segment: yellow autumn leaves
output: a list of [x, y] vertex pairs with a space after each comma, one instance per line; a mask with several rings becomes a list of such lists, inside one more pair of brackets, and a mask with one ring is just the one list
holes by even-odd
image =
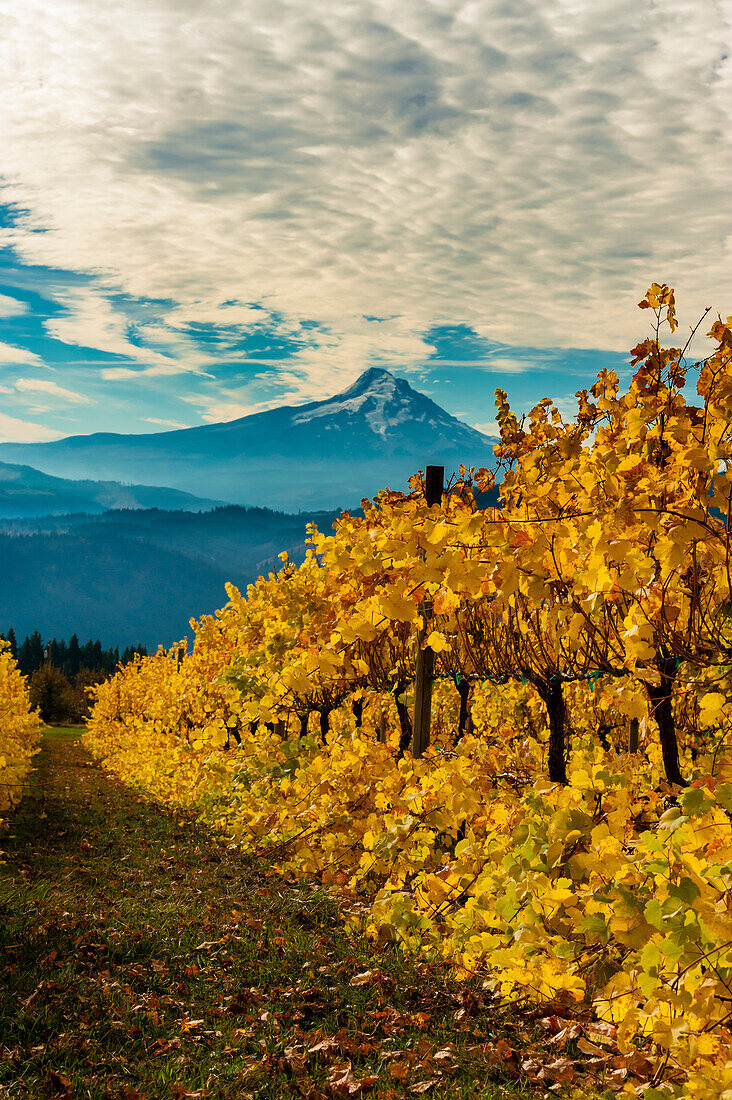
[[42, 724], [36, 713], [30, 710], [27, 686], [11, 653], [7, 642], [0, 640], [0, 817], [16, 806], [21, 796], [23, 784], [31, 767], [33, 757], [39, 748]]

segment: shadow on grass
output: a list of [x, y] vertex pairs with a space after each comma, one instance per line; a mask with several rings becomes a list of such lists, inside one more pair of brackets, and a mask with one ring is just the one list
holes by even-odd
[[80, 745], [78, 728], [48, 728], [28, 792], [2, 840], [5, 862], [0, 868], [0, 964], [4, 969], [0, 998], [0, 1095], [11, 1097], [63, 1096], [123, 1100], [144, 1098], [322, 1097], [355, 1096], [514, 1097], [525, 1093], [518, 1066], [533, 1036], [521, 1022], [484, 1003], [478, 991], [455, 986], [390, 949], [376, 957], [369, 944], [346, 936], [332, 900], [314, 883], [287, 878], [224, 847], [195, 823], [145, 803], [94, 765]]

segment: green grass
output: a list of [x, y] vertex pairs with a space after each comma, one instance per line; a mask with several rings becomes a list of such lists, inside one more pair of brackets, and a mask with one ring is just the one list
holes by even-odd
[[202, 1097], [335, 1097], [365, 1093], [378, 1098], [406, 1096], [512, 1098], [538, 1093], [528, 1085], [520, 1062], [536, 1057], [550, 1063], [567, 1050], [541, 1050], [536, 1023], [491, 1002], [476, 989], [451, 984], [441, 972], [402, 957], [393, 947], [377, 954], [367, 943], [346, 936], [333, 901], [314, 883], [285, 876], [224, 847], [194, 823], [145, 804], [93, 765], [79, 744], [79, 729], [48, 729], [33, 781], [2, 842], [5, 858], [0, 874], [0, 1096], [104, 1098], [108, 1100]]
[[46, 742], [50, 740], [79, 740], [83, 734], [85, 727], [81, 725], [65, 726], [46, 726], [45, 736]]

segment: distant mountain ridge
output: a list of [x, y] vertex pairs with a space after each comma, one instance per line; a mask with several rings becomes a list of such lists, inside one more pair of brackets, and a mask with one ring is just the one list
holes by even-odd
[[158, 486], [123, 484], [117, 481], [72, 480], [47, 474], [28, 466], [0, 462], [0, 519], [63, 515], [82, 512], [92, 514], [121, 509], [148, 509], [206, 511], [219, 506], [220, 501], [203, 499], [179, 490]]
[[68, 478], [102, 478], [145, 485], [160, 485], [237, 504], [291, 509], [349, 507], [383, 487], [403, 488], [409, 476], [429, 463], [445, 464], [448, 474], [461, 463], [481, 465], [492, 463], [492, 441], [383, 368], [370, 368], [348, 389], [330, 398], [298, 406], [285, 406], [226, 422], [145, 435], [91, 434], [40, 444], [0, 444], [0, 459], [30, 464], [40, 470]]
[[306, 524], [311, 521], [329, 533], [334, 514], [315, 512], [295, 515], [230, 506], [202, 512], [133, 509], [110, 511], [97, 515], [50, 516], [0, 521], [0, 606], [5, 626], [12, 624], [20, 637], [38, 628], [44, 636], [69, 637], [72, 633], [105, 639], [106, 644], [126, 646], [132, 637], [154, 650], [159, 643], [168, 646], [190, 632], [189, 617], [211, 612], [227, 602], [225, 583], [231, 582], [243, 589], [262, 573], [282, 566], [277, 554], [286, 549], [294, 561], [301, 561], [305, 553]]

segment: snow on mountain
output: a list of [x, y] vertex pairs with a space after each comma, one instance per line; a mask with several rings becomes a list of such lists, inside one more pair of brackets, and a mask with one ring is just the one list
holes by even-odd
[[318, 418], [336, 416], [342, 413], [352, 415], [361, 412], [373, 432], [385, 438], [389, 429], [414, 418], [409, 394], [400, 394], [398, 380], [387, 371], [373, 368], [364, 374], [346, 391], [293, 417], [293, 424], [304, 424]]
[[488, 443], [487, 439], [478, 432], [449, 414], [424, 395], [415, 390], [405, 381], [397, 378], [384, 368], [369, 368], [349, 388], [329, 399], [293, 410], [293, 425], [304, 425], [318, 419], [327, 419], [336, 422], [347, 420], [350, 427], [359, 422], [382, 440], [390, 440], [411, 438], [418, 449], [422, 448], [430, 432], [451, 438], [456, 445], [468, 437], [475, 443]]

